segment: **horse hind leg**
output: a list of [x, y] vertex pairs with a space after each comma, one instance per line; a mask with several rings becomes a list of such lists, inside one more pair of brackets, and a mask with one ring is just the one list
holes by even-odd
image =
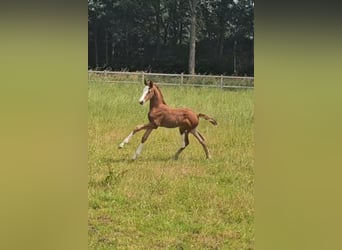
[[203, 141], [205, 142], [205, 139], [202, 135], [198, 130], [196, 130], [198, 134], [202, 140]]
[[195, 129], [191, 130], [193, 131], [189, 131], [192, 133], [202, 146], [205, 152], [206, 156], [207, 159], [211, 159], [211, 155], [205, 141], [204, 137]]
[[180, 154], [189, 144], [188, 131], [184, 131], [183, 134], [181, 130], [180, 130], [182, 137], [182, 145], [180, 149], [176, 152], [174, 159], [177, 160], [178, 160], [178, 158]]

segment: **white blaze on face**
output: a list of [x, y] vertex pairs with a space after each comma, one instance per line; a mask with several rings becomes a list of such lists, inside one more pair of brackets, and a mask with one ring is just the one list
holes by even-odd
[[146, 95], [148, 94], [149, 90], [149, 86], [145, 86], [145, 89], [144, 87], [142, 95], [139, 100], [140, 104], [142, 101], [144, 104], [145, 100], [144, 100]]

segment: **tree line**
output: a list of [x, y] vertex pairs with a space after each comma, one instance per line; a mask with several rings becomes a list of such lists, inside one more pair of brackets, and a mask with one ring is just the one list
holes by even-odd
[[88, 0], [88, 64], [90, 69], [125, 70], [133, 71], [142, 70], [147, 72], [188, 73], [238, 75], [247, 75], [252, 76], [254, 72], [254, 1], [249, 0], [120, 0]]

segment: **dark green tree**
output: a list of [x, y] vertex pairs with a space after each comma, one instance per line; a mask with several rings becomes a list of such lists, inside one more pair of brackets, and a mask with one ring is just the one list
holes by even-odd
[[195, 67], [197, 73], [228, 74], [253, 74], [253, 53], [254, 25], [253, 20], [254, 2], [249, 0], [187, 0], [148, 0], [144, 1], [134, 0], [88, 0], [88, 20], [89, 68], [121, 70], [140, 70], [160, 72], [195, 72]]

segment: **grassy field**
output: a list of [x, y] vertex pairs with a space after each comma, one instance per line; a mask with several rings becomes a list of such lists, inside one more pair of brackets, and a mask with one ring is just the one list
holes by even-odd
[[142, 153], [135, 162], [131, 160], [144, 132], [137, 133], [123, 149], [118, 149], [118, 145], [131, 131], [136, 125], [147, 123], [148, 104], [141, 106], [138, 101], [143, 88], [143, 84], [106, 84], [99, 82], [89, 84], [88, 107], [89, 111], [88, 128], [88, 163], [89, 183], [88, 187], [89, 207], [88, 219], [89, 249], [253, 249], [254, 241], [254, 146], [253, 129], [254, 121], [253, 90], [232, 91], [208, 88], [180, 87], [172, 87], [160, 86], [167, 104], [174, 107], [188, 107], [197, 112], [208, 114], [217, 120], [219, 126], [214, 126], [204, 119], [200, 120], [199, 130], [206, 139], [212, 155], [212, 160], [206, 160], [202, 147], [192, 135], [189, 136], [190, 144], [183, 152], [177, 162], [172, 158], [181, 144], [181, 137], [177, 129], [158, 128], [154, 130], [145, 144]]

